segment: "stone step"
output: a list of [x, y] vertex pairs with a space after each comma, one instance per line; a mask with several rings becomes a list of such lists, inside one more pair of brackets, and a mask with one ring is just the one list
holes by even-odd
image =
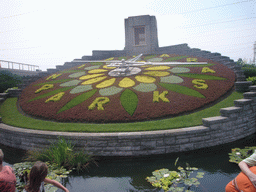
[[234, 103], [235, 107], [243, 107], [252, 103], [254, 101], [251, 99], [238, 99], [240, 100], [235, 100]]
[[249, 91], [249, 88], [252, 84], [252, 82], [248, 81], [239, 81], [235, 82], [235, 90], [239, 92], [245, 92]]
[[0, 98], [3, 98], [5, 100], [7, 98], [9, 94], [7, 93], [0, 93]]
[[0, 104], [4, 102], [6, 100], [4, 98], [0, 98]]
[[252, 99], [256, 97], [256, 92], [246, 92], [244, 93], [243, 94], [244, 98], [247, 99]]
[[256, 92], [256, 85], [252, 85], [254, 86], [250, 86], [249, 88], [251, 92]]
[[225, 108], [221, 108], [220, 110], [221, 116], [232, 118], [232, 119], [237, 118], [237, 113], [239, 113], [243, 110], [242, 109], [241, 107], [229, 107]]

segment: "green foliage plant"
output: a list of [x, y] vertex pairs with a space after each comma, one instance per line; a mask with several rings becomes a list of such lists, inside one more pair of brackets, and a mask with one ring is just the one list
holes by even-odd
[[[28, 179], [29, 175], [31, 169], [34, 164], [34, 162], [20, 162], [22, 163], [17, 163], [13, 165], [13, 169], [15, 173], [16, 179], [16, 188], [18, 192], [24, 191], [23, 190], [24, 188]], [[55, 164], [50, 164], [46, 162], [46, 163], [48, 167], [48, 173], [46, 177], [47, 178], [61, 182], [62, 178], [66, 178], [70, 173], [73, 170], [67, 170], [64, 168], [63, 167], [59, 167]], [[59, 189], [58, 188], [50, 184], [46, 184], [45, 187], [45, 191], [50, 192], [55, 192]]]
[[122, 105], [127, 112], [132, 116], [135, 111], [137, 107], [138, 102], [138, 98], [136, 94], [137, 93], [135, 93], [129, 89], [126, 89], [121, 95], [120, 100]]
[[236, 148], [235, 148], [230, 151], [232, 152], [228, 154], [229, 156], [229, 162], [232, 162], [237, 164], [239, 163], [244, 159], [248, 157], [253, 154], [253, 153], [256, 149], [256, 146], [248, 147], [247, 145], [244, 149]]
[[205, 98], [206, 97], [199, 92], [184, 86], [174, 84], [160, 83], [158, 84], [168, 90], [175, 91], [173, 92], [181, 93], [183, 94], [192, 96], [201, 98]]
[[[190, 189], [193, 185], [197, 187], [201, 184], [200, 183], [197, 178], [203, 178], [204, 172], [197, 172], [197, 173], [196, 177], [190, 177], [191, 173], [198, 170], [198, 168], [194, 167], [190, 167], [190, 166], [187, 162], [185, 170], [184, 168], [179, 166], [176, 171], [170, 171], [169, 169], [165, 169], [165, 168], [152, 172], [153, 176], [149, 177], [145, 179], [152, 184], [152, 186], [159, 188], [162, 188], [165, 192], [169, 191], [176, 192], [182, 192], [185, 190], [186, 192], [190, 192], [191, 190]], [[179, 158], [177, 158], [175, 162], [175, 166], [176, 166]], [[184, 189], [186, 188], [187, 190]]]
[[39, 161], [48, 162], [55, 165], [59, 168], [63, 167], [69, 170], [73, 169], [79, 172], [80, 171], [84, 171], [87, 167], [89, 164], [89, 162], [93, 161], [93, 157], [83, 150], [78, 152], [73, 151], [74, 145], [69, 141], [67, 141], [63, 138], [59, 137], [59, 138], [56, 143], [52, 143], [49, 148], [39, 151], [41, 150], [31, 150], [27, 152], [27, 156], [26, 160], [29, 161]]
[[178, 60], [189, 57], [187, 56], [178, 56], [176, 57], [171, 57], [166, 59], [165, 62], [177, 61]]
[[256, 67], [253, 65], [245, 65], [247, 66], [243, 66], [242, 69], [246, 78], [251, 77], [255, 77], [256, 75]]
[[82, 94], [76, 97], [70, 101], [63, 107], [57, 112], [57, 114], [69, 109], [74, 107], [75, 106], [76, 106], [88, 99], [95, 94], [97, 90], [95, 89], [90, 91], [89, 91]]
[[252, 77], [249, 77], [245, 80], [250, 81], [252, 82], [252, 85], [256, 85], [256, 76]]
[[179, 76], [191, 78], [195, 79], [199, 79], [212, 80], [226, 80], [226, 78], [218, 77], [210, 75], [199, 74], [195, 74], [189, 73], [191, 74], [176, 74]]
[[15, 87], [22, 82], [22, 77], [18, 75], [16, 75], [6, 70], [2, 70], [4, 71], [0, 71], [0, 93], [2, 93], [9, 88]]
[[153, 58], [157, 56], [155, 55], [148, 55], [144, 57], [144, 60], [148, 60]]

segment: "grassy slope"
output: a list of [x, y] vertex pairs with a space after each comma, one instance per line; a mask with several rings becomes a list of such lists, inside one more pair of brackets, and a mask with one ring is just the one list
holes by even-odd
[[28, 117], [23, 115], [18, 111], [16, 106], [17, 98], [10, 98], [5, 101], [0, 107], [0, 115], [2, 118], [3, 123], [16, 127], [20, 127], [24, 128], [33, 129], [54, 131], [77, 132], [114, 132], [133, 131], [160, 130], [171, 129], [201, 125], [202, 125], [202, 118], [212, 117], [220, 115], [219, 111], [221, 107], [222, 108], [233, 106], [233, 100], [244, 98], [242, 94], [243, 93], [233, 92], [229, 97], [215, 105], [209, 108], [191, 114], [167, 119], [151, 121], [130, 123], [119, 123], [103, 124], [81, 123], [60, 123], [54, 122], [35, 119]]

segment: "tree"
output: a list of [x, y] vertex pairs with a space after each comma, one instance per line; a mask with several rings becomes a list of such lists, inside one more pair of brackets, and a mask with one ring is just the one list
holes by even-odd
[[9, 88], [15, 87], [20, 83], [22, 82], [22, 77], [18, 75], [12, 74], [11, 72], [4, 70], [2, 71], [0, 71], [0, 93], [1, 93], [8, 89]]
[[243, 58], [239, 58], [237, 62], [237, 64], [242, 65], [244, 65], [244, 63], [242, 59]]

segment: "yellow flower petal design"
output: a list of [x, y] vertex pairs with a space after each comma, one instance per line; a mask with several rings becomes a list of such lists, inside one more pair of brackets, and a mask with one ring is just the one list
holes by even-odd
[[169, 55], [167, 54], [163, 54], [159, 57], [169, 57]]
[[115, 69], [117, 67], [109, 67], [106, 65], [104, 65], [103, 68], [108, 69]]
[[144, 74], [152, 76], [161, 77], [167, 76], [171, 73], [168, 72], [166, 72], [164, 71], [165, 72], [160, 71], [151, 71], [147, 72], [144, 72]]
[[114, 83], [116, 79], [117, 78], [111, 78], [113, 79], [106, 80], [97, 85], [96, 84], [96, 88], [103, 88], [111, 86], [113, 83], [114, 85]]
[[104, 78], [108, 78], [105, 76], [103, 77], [99, 77], [85, 81], [82, 83], [81, 84], [83, 85], [92, 84], [100, 81], [106, 79]]
[[126, 77], [119, 82], [119, 87], [128, 88], [126, 87], [131, 87], [135, 85], [135, 82], [129, 78], [127, 77]]
[[114, 59], [114, 57], [109, 57], [111, 58], [105, 59], [105, 61], [109, 61]]
[[87, 72], [90, 73], [99, 73], [108, 71], [109, 70], [101, 69], [94, 69]]
[[156, 79], [152, 77], [140, 75], [139, 75], [135, 77], [136, 80], [143, 83], [152, 83], [156, 81]]
[[105, 74], [94, 74], [90, 75], [86, 75], [79, 78], [81, 80], [85, 80], [97, 77], [104, 75]]
[[170, 67], [168, 66], [154, 66], [156, 67], [151, 67], [144, 69], [147, 70], [163, 70], [170, 69]]

